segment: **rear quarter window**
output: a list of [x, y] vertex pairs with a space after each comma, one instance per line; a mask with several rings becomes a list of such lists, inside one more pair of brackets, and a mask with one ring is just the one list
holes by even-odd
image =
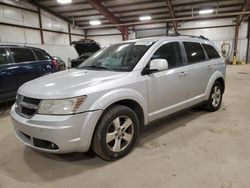
[[187, 56], [188, 63], [191, 64], [200, 62], [205, 61], [206, 61], [205, 53], [200, 43], [190, 42], [183, 42], [186, 52]]
[[207, 44], [202, 44], [210, 60], [211, 59], [220, 58], [220, 56], [216, 49], [212, 46]]
[[22, 48], [10, 48], [10, 51], [15, 61], [15, 63], [27, 62], [34, 61], [35, 61], [35, 57], [33, 53], [30, 49]]
[[50, 57], [46, 54], [43, 52], [39, 50], [33, 50], [39, 60], [50, 60]]

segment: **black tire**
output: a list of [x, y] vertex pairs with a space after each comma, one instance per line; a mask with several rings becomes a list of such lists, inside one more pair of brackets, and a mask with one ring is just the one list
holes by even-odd
[[[92, 148], [95, 153], [101, 158], [108, 161], [111, 161], [119, 159], [123, 157], [129, 153], [135, 144], [139, 134], [139, 123], [138, 118], [136, 114], [133, 110], [128, 107], [121, 105], [113, 105], [104, 112], [101, 118], [98, 123], [95, 131], [93, 137], [92, 144]], [[112, 136], [112, 140], [108, 141], [108, 134]], [[126, 142], [126, 140], [128, 135], [131, 140]], [[125, 122], [127, 122], [126, 125], [131, 124], [129, 127], [125, 126]], [[114, 146], [120, 146], [121, 151], [119, 151], [119, 147]], [[120, 126], [119, 130], [116, 128]], [[127, 135], [125, 140], [125, 134]]]
[[[222, 100], [223, 94], [223, 89], [221, 83], [217, 81], [215, 81], [215, 82], [211, 89], [210, 94], [208, 101], [206, 101], [205, 108], [207, 110], [211, 112], [217, 111], [220, 108]], [[220, 96], [218, 100], [217, 98], [217, 102], [215, 104], [214, 102], [215, 98], [214, 100], [213, 96], [215, 93], [216, 88], [218, 89], [217, 92], [219, 89], [219, 94]], [[217, 93], [216, 96], [218, 95]]]

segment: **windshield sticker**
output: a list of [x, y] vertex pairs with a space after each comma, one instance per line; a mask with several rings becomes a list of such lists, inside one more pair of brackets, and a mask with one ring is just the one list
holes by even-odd
[[143, 45], [148, 46], [152, 44], [154, 42], [150, 42], [140, 41], [141, 42], [136, 42], [135, 45]]

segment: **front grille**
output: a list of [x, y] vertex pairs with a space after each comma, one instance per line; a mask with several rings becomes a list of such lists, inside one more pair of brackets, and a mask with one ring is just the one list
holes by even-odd
[[27, 97], [20, 95], [18, 95], [16, 101], [17, 106], [16, 111], [18, 114], [26, 118], [29, 118], [33, 116], [36, 112], [39, 106], [40, 101], [41, 101], [40, 99], [36, 99]]

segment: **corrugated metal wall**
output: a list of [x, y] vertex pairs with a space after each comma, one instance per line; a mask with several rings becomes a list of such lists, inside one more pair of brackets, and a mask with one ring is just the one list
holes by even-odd
[[[53, 55], [61, 56], [66, 61], [70, 58], [75, 58], [77, 55], [75, 51], [72, 47], [69, 47], [69, 38], [68, 34], [59, 33], [44, 31], [44, 45], [41, 45], [40, 30], [35, 30], [9, 26], [0, 25], [0, 43], [15, 43], [33, 45], [43, 48]], [[182, 34], [199, 35], [203, 35], [215, 42], [216, 46], [220, 49], [222, 43], [225, 42], [230, 43], [232, 52], [235, 28], [233, 19], [229, 18], [230, 19], [219, 19], [200, 21], [179, 22], [179, 32]], [[39, 28], [39, 18], [37, 13], [2, 5], [0, 5], [0, 22], [8, 23]], [[93, 39], [100, 43], [102, 47], [105, 46], [122, 41], [122, 36], [117, 29], [91, 29], [87, 31], [88, 38]], [[137, 37], [139, 38], [153, 36], [166, 36], [166, 23], [161, 24], [140, 25], [130, 28], [129, 38], [132, 39]], [[68, 23], [45, 11], [41, 11], [42, 25], [44, 29], [62, 32], [68, 32]], [[238, 45], [238, 52], [237, 59], [241, 61], [246, 60], [247, 50], [247, 31], [248, 23], [242, 22], [240, 29]], [[71, 32], [84, 35], [85, 34], [83, 30], [75, 30], [71, 25]], [[72, 35], [72, 40], [78, 40], [83, 38], [82, 36]], [[38, 9], [32, 5], [27, 4], [26, 7], [36, 10]], [[230, 59], [232, 60], [232, 54]]]

